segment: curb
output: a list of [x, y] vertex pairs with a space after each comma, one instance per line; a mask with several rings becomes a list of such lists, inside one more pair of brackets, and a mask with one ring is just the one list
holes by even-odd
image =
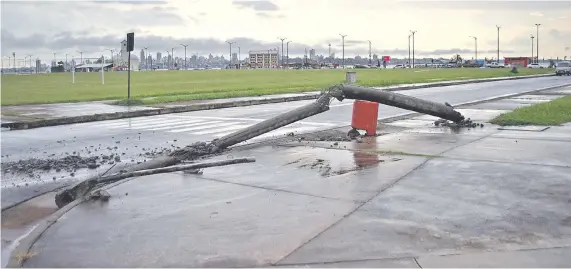
[[[146, 109], [142, 110], [122, 112], [106, 113], [50, 119], [31, 121], [27, 121], [4, 123], [0, 125], [3, 128], [10, 128], [10, 130], [21, 130], [45, 127], [110, 120], [161, 115], [166, 114], [190, 112], [194, 111], [218, 109], [234, 107], [248, 106], [277, 103], [317, 99], [320, 94], [303, 95], [290, 97], [272, 98], [256, 100], [250, 100], [191, 105], [187, 106], [163, 108]], [[507, 77], [478, 79], [458, 81], [440, 82], [428, 84], [387, 88], [384, 90], [395, 91], [408, 90], [437, 87], [450, 86], [478, 83], [515, 80], [555, 76], [554, 74], [543, 74], [541, 75]]]
[[[28, 254], [32, 247], [45, 231], [51, 227], [59, 218], [72, 209], [87, 200], [85, 198], [81, 198], [74, 201], [63, 207], [38, 224], [13, 250], [9, 258], [10, 260], [6, 267], [9, 268], [21, 268], [25, 260], [18, 260], [18, 254]], [[562, 85], [554, 86], [513, 94], [508, 94], [490, 98], [457, 104], [453, 105], [456, 107], [464, 106], [488, 102], [531, 93], [555, 89], [569, 86], [571, 83]], [[381, 119], [378, 121], [385, 123], [408, 118], [423, 114], [421, 113], [407, 113]], [[106, 190], [129, 181], [138, 178], [136, 177], [130, 177], [93, 190]], [[235, 147], [231, 149], [252, 147], [264, 143], [273, 142], [284, 138], [280, 137], [281, 138], [270, 139], [255, 143]], [[342, 128], [345, 126], [338, 126], [333, 128], [316, 131], [311, 133], [315, 133], [335, 129]]]

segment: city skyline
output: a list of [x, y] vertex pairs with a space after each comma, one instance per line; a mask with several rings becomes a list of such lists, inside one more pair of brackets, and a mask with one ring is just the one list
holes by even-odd
[[[186, 1], [173, 0], [169, 1], [92, 1], [70, 2], [2, 2], [2, 57], [10, 57], [14, 51], [19, 59], [29, 54], [48, 62], [53, 58], [53, 52], [61, 60], [66, 53], [71, 57], [79, 57], [77, 51], [82, 51], [87, 59], [109, 55], [108, 49], [118, 49], [127, 32], [135, 31], [135, 56], [144, 46], [151, 55], [175, 47], [175, 57], [183, 57], [184, 49], [178, 44], [188, 44], [187, 55], [229, 55], [227, 41], [237, 42], [232, 46], [241, 48], [241, 59], [246, 58], [248, 51], [268, 49], [281, 45], [280, 37], [292, 42], [288, 45], [290, 57], [303, 57], [305, 51], [314, 49], [316, 55], [327, 55], [330, 43], [332, 53], [341, 54], [341, 39], [339, 33], [345, 33], [345, 54], [347, 58], [356, 56], [369, 57], [369, 39], [372, 44], [372, 53], [399, 58], [408, 56], [408, 36], [410, 30], [415, 29], [415, 55], [419, 58], [441, 57], [448, 58], [457, 53], [468, 59], [474, 55], [474, 40], [470, 36], [478, 36], [478, 56], [492, 58], [497, 54], [497, 24], [500, 28], [500, 56], [531, 56], [530, 34], [536, 34], [536, 23], [541, 23], [539, 34], [540, 58], [562, 57], [570, 54], [571, 32], [567, 26], [571, 24], [571, 2], [565, 1], [452, 1], [381, 1], [365, 0], [353, 1], [335, 0], [308, 2], [297, 0], [284, 0], [264, 1], [198, 0]], [[94, 19], [85, 20], [82, 15]]]

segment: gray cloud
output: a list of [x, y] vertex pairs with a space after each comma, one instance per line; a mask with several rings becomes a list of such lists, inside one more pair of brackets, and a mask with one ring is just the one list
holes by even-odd
[[539, 10], [552, 10], [571, 9], [571, 1], [550, 1], [546, 0], [538, 1], [501, 1], [498, 0], [494, 1], [404, 1], [400, 3], [408, 4], [412, 7], [427, 9], [469, 9], [492, 10], [496, 9], [518, 11], [526, 11], [535, 12]]
[[232, 4], [237, 6], [241, 8], [250, 8], [256, 11], [278, 11], [279, 7], [273, 3], [269, 1], [266, 1], [261, 0], [257, 1], [233, 1]]
[[[141, 28], [157, 26], [167, 26], [184, 24], [184, 20], [171, 8], [154, 5], [142, 5], [127, 12], [117, 9], [110, 5], [99, 2], [67, 1], [33, 2], [24, 1], [18, 2], [10, 2], [2, 1], [1, 20], [1, 28], [6, 29], [17, 35], [28, 35], [37, 32], [41, 32], [45, 34], [54, 34], [63, 30], [78, 32], [87, 29], [97, 30], [99, 34], [107, 34], [111, 31], [123, 31], [129, 28]], [[97, 25], [107, 26], [113, 24], [112, 28], [104, 29]], [[140, 1], [147, 3], [151, 1]]]
[[96, 1], [92, 1], [92, 2], [100, 4], [118, 4], [137, 5], [161, 5], [169, 3], [167, 1], [163, 1], [147, 0], [148, 1], [142, 0], [94, 0]]

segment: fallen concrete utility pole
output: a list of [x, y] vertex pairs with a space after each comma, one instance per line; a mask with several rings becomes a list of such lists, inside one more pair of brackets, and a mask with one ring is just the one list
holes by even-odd
[[313, 103], [303, 106], [259, 123], [212, 141], [215, 146], [215, 150], [226, 148], [231, 146], [277, 129], [309, 117], [329, 110], [329, 104], [331, 100], [331, 95], [324, 93]]
[[236, 159], [188, 164], [181, 165], [134, 171], [116, 174], [108, 176], [89, 179], [82, 182], [80, 187], [76, 188], [72, 188], [64, 190], [56, 195], [56, 205], [60, 208], [75, 200], [88, 194], [95, 187], [128, 178], [150, 175], [160, 173], [167, 173], [179, 171], [199, 169], [218, 166], [223, 166], [235, 164], [256, 162], [254, 158], [238, 158]]
[[465, 119], [464, 117], [452, 107], [447, 105], [434, 102], [385, 90], [358, 86], [342, 84], [344, 85], [333, 86], [329, 91], [330, 95], [341, 101], [346, 98], [369, 101], [405, 109], [434, 116], [455, 122], [459, 122]]

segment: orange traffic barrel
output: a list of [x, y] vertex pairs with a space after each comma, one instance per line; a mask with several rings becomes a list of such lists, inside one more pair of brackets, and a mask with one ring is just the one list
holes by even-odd
[[365, 130], [367, 135], [372, 136], [376, 135], [376, 131], [378, 122], [378, 113], [379, 103], [359, 100], [355, 100], [353, 107], [352, 121], [351, 124], [352, 128], [360, 130]]

